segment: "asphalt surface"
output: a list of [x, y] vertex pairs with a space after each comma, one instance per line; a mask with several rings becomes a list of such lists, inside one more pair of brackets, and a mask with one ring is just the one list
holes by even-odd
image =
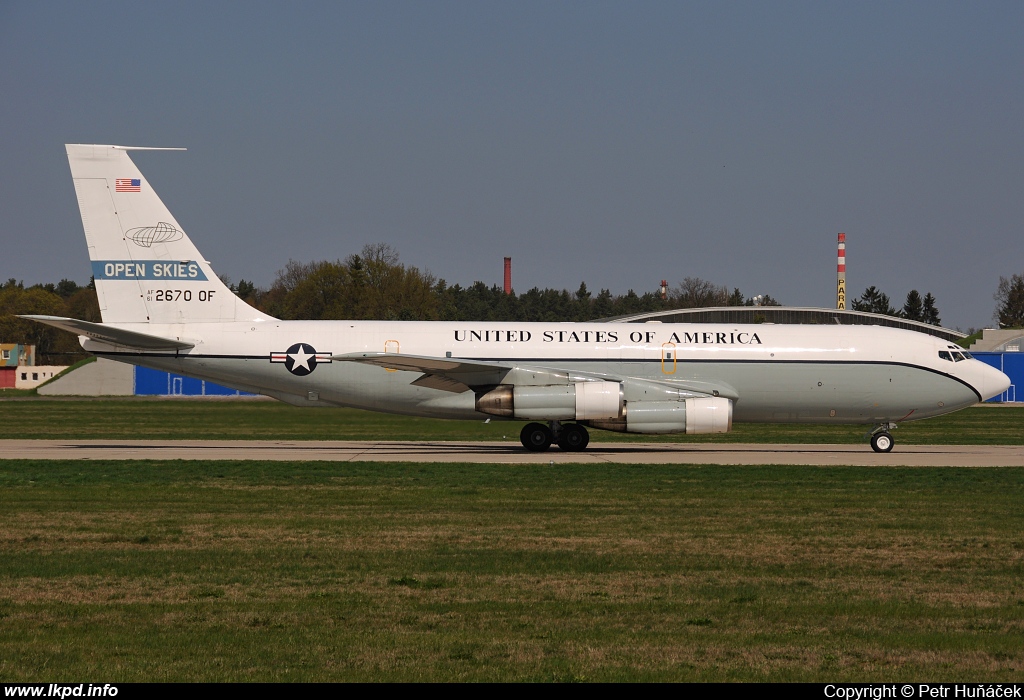
[[892, 453], [878, 455], [865, 445], [748, 444], [592, 443], [584, 452], [567, 452], [555, 447], [544, 453], [529, 453], [516, 442], [274, 441], [92, 440], [14, 440], [0, 440], [0, 459], [92, 460], [173, 459], [196, 460], [359, 461], [444, 462], [521, 464], [528, 463], [581, 463], [755, 465], [761, 464], [887, 466], [964, 466], [973, 467], [1024, 466], [1024, 446], [960, 445], [897, 445]]

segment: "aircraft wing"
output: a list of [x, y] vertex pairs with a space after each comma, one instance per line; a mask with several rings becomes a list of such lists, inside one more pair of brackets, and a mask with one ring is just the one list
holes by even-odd
[[366, 352], [364, 353], [352, 353], [332, 356], [332, 360], [359, 362], [376, 365], [389, 369], [409, 371], [436, 372], [459, 374], [468, 372], [491, 371], [507, 371], [513, 368], [513, 363], [502, 364], [459, 358], [445, 358], [425, 356], [407, 355], [394, 353]]
[[354, 362], [378, 366], [388, 370], [417, 371], [424, 374], [412, 384], [458, 393], [464, 392], [475, 386], [497, 385], [516, 366], [512, 363], [498, 363], [456, 358], [445, 358], [374, 352], [376, 353], [352, 353], [332, 356], [332, 360]]
[[665, 388], [698, 395], [721, 397], [727, 398], [735, 401], [739, 399], [739, 394], [734, 388], [724, 383], [685, 379], [662, 380], [642, 379], [642, 382]]
[[656, 390], [665, 390], [691, 393], [695, 395], [716, 396], [737, 400], [739, 396], [735, 389], [723, 383], [684, 379], [670, 380], [637, 379], [615, 374], [605, 374], [536, 366], [526, 366], [513, 362], [485, 361], [457, 358], [446, 358], [374, 352], [370, 353], [353, 353], [332, 356], [332, 360], [370, 364], [390, 370], [423, 372], [423, 376], [411, 383], [416, 385], [458, 393], [477, 387], [492, 387], [498, 384], [562, 384], [577, 381], [621, 381], [632, 379], [636, 383], [646, 385]]
[[18, 317], [39, 322], [105, 343], [133, 348], [148, 350], [182, 350], [194, 347], [195, 343], [121, 329], [104, 324], [89, 322], [76, 319], [43, 315], [22, 315]]

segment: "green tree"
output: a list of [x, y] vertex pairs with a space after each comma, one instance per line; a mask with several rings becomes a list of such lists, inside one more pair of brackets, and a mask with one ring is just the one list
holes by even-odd
[[614, 301], [609, 289], [602, 289], [594, 300], [592, 310], [593, 318], [606, 318], [614, 315]]
[[629, 289], [625, 295], [616, 298], [613, 303], [614, 313], [611, 315], [618, 316], [636, 313], [641, 310], [641, 302], [639, 297], [633, 289]]
[[352, 293], [348, 267], [339, 261], [331, 262], [322, 261], [310, 264], [306, 275], [288, 296], [285, 306], [285, 318], [296, 319], [334, 319], [351, 318]]
[[360, 262], [365, 268], [366, 283], [360, 303], [361, 314], [347, 317], [392, 320], [433, 320], [437, 318], [436, 298], [432, 292], [435, 280], [431, 274], [422, 272], [417, 267], [407, 267], [399, 262], [398, 250], [385, 243], [367, 244], [362, 250]]
[[994, 298], [998, 303], [994, 316], [998, 323], [1000, 328], [1019, 328], [1024, 327], [1024, 275], [1013, 274], [1010, 278], [1000, 277], [998, 288]]
[[93, 322], [101, 322], [102, 319], [95, 288], [81, 287], [69, 297], [65, 299], [66, 316], [77, 319]]
[[935, 305], [936, 303], [935, 297], [930, 292], [925, 295], [922, 306], [922, 320], [926, 323], [937, 326], [941, 325], [941, 320], [939, 316], [939, 312]]
[[43, 285], [24, 288], [22, 283], [12, 280], [0, 287], [0, 342], [36, 345], [36, 360], [38, 364], [69, 364], [86, 356], [74, 334], [19, 317], [26, 314], [69, 316], [66, 302], [55, 292]]
[[372, 244], [364, 247], [360, 255], [353, 255], [343, 261], [320, 261], [301, 263], [292, 260], [279, 272], [274, 284], [266, 294], [256, 294], [259, 308], [276, 317], [288, 319], [369, 319], [392, 320], [432, 320], [438, 318], [439, 300], [433, 276], [414, 267], [407, 267], [399, 262], [398, 252], [386, 244]]
[[60, 280], [60, 281], [55, 287], [54, 291], [60, 296], [65, 299], [70, 298], [81, 289], [76, 282], [65, 278]]
[[852, 304], [854, 310], [893, 316], [897, 315], [896, 309], [891, 306], [889, 297], [874, 286], [869, 286], [859, 299], [855, 299]]
[[673, 301], [675, 308], [696, 308], [725, 306], [729, 298], [729, 293], [727, 287], [718, 285], [698, 277], [687, 277], [676, 287]]
[[901, 316], [909, 320], [916, 321], [924, 321], [924, 309], [922, 297], [916, 289], [912, 289], [907, 295], [904, 306], [901, 311]]
[[588, 289], [585, 282], [581, 282], [580, 286], [574, 295], [575, 299], [575, 311], [573, 320], [580, 321], [585, 321], [590, 319], [591, 315], [591, 294]]
[[434, 292], [438, 305], [438, 319], [449, 321], [458, 319], [458, 312], [457, 299], [461, 291], [461, 287], [457, 284], [449, 287], [444, 279], [440, 279], [435, 283]]
[[240, 279], [236, 287], [233, 291], [242, 299], [248, 301], [255, 298], [257, 291], [255, 284], [244, 279]]

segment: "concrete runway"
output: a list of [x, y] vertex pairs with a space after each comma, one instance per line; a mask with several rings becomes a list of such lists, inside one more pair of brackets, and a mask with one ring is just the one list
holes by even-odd
[[868, 445], [608, 443], [593, 443], [583, 452], [565, 452], [555, 447], [544, 453], [529, 453], [515, 442], [276, 441], [90, 440], [0, 440], [0, 459], [35, 459], [126, 460], [137, 459], [327, 461], [473, 462], [518, 464], [531, 463], [585, 463], [750, 465], [767, 464], [879, 466], [967, 466], [971, 467], [1024, 466], [1024, 446], [941, 446], [897, 445], [891, 454], [875, 454]]

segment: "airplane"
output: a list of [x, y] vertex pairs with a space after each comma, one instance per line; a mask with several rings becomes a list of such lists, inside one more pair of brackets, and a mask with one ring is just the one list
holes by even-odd
[[999, 395], [1009, 387], [1009, 377], [943, 340], [920, 332], [878, 326], [667, 323], [544, 323], [332, 321], [282, 321], [247, 305], [222, 282], [131, 159], [132, 150], [177, 150], [69, 143], [66, 148], [90, 256], [103, 323], [40, 315], [24, 317], [78, 334], [82, 347], [93, 355], [206, 380], [304, 407], [342, 406], [406, 415], [475, 420], [526, 420], [519, 439], [527, 450], [542, 452], [554, 444], [567, 451], [583, 451], [590, 441], [588, 428], [640, 434], [727, 433], [735, 422], [868, 424], [872, 450], [889, 453], [895, 444], [891, 431], [901, 423], [946, 414]]

